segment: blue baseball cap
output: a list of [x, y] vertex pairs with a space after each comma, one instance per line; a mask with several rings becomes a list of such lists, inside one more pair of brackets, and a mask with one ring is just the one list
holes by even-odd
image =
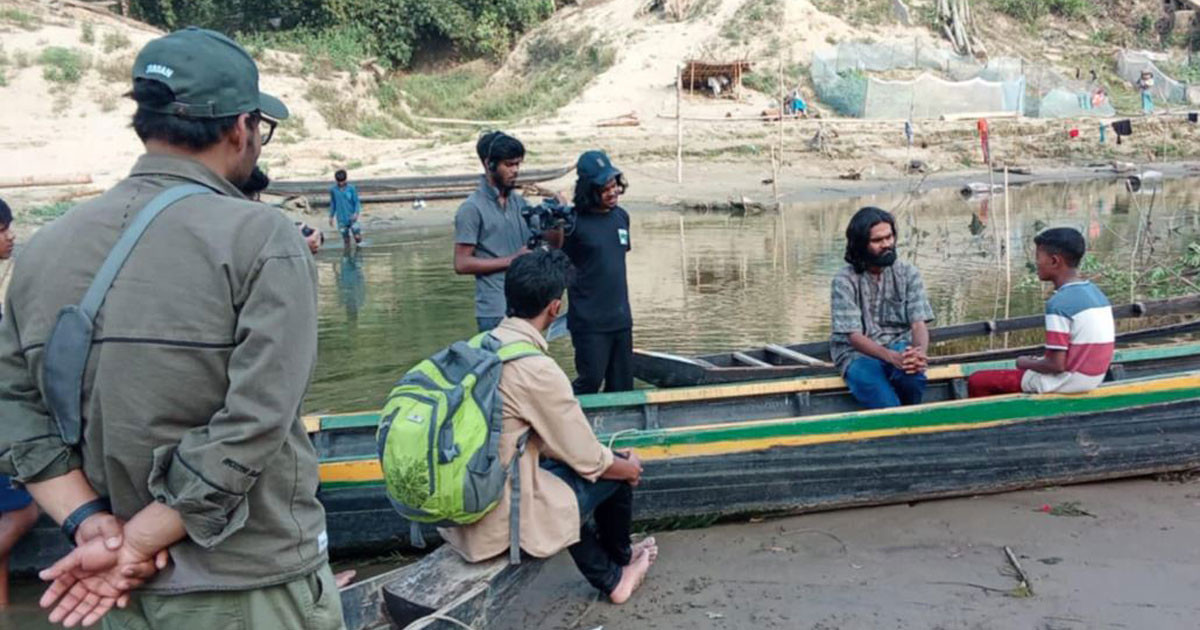
[[605, 152], [598, 150], [593, 150], [583, 153], [579, 158], [577, 164], [577, 174], [580, 179], [590, 182], [593, 186], [604, 186], [616, 176], [621, 175], [621, 171], [615, 168]]

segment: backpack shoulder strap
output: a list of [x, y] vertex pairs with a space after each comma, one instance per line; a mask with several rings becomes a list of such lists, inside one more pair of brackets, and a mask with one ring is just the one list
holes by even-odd
[[542, 350], [536, 345], [527, 341], [517, 341], [502, 345], [491, 332], [484, 332], [478, 334], [467, 341], [469, 347], [487, 350], [495, 353], [500, 357], [501, 361], [506, 363], [510, 361], [531, 356], [543, 355]]
[[518, 341], [501, 346], [497, 351], [497, 355], [500, 357], [501, 361], [506, 363], [514, 360], [531, 356], [536, 356], [544, 354], [539, 347], [532, 343], [525, 341]]
[[98, 271], [79, 305], [80, 310], [86, 314], [90, 319], [94, 319], [112, 284], [139, 240], [149, 225], [163, 210], [186, 197], [213, 192], [210, 188], [196, 184], [187, 184], [169, 188], [150, 201], [135, 217], [114, 246]]

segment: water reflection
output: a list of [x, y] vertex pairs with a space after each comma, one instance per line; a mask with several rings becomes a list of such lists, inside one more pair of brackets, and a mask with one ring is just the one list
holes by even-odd
[[344, 253], [339, 262], [334, 262], [334, 272], [337, 282], [339, 302], [345, 309], [349, 327], [356, 327], [360, 309], [366, 301], [366, 281], [363, 266], [361, 249], [356, 248], [352, 255]]
[[[1102, 182], [1012, 189], [1006, 213], [1003, 195], [963, 200], [955, 191], [940, 191], [916, 197], [901, 194], [788, 206], [781, 215], [682, 214], [671, 209], [629, 206], [636, 245], [627, 258], [636, 347], [692, 354], [760, 344], [825, 338], [829, 330], [829, 289], [832, 276], [843, 265], [844, 229], [851, 214], [863, 205], [876, 205], [897, 213], [900, 254], [921, 269], [939, 325], [1035, 313], [1041, 311], [1048, 288], [1028, 279], [1034, 233], [1047, 226], [1071, 226], [1084, 232], [1097, 259], [1127, 265], [1141, 216], [1149, 215], [1150, 248], [1159, 257], [1200, 234], [1200, 212], [1192, 181], [1183, 180], [1131, 196], [1122, 183]], [[453, 274], [451, 228], [377, 235], [359, 258], [343, 258], [333, 252], [320, 255], [320, 360], [305, 409], [345, 411], [379, 407], [390, 386], [406, 368], [445, 345], [473, 334], [473, 279]], [[569, 339], [551, 343], [551, 353], [569, 373], [573, 359]], [[1115, 303], [1129, 297], [1112, 293], [1116, 287], [1103, 286]], [[1010, 256], [1011, 281], [1005, 271], [1005, 255]]]

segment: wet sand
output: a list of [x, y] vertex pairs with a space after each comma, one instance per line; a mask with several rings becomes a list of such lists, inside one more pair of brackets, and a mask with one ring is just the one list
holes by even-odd
[[[1200, 626], [1200, 483], [1140, 479], [986, 496], [824, 513], [655, 534], [662, 551], [645, 585], [625, 607], [595, 601], [595, 594], [577, 574], [567, 554], [559, 554], [490, 629], [540, 628], [562, 630], [790, 628], [820, 630], [869, 628], [1070, 630], [1088, 628], [1129, 628], [1182, 629]], [[1022, 596], [1002, 548], [1009, 546], [1032, 581], [1033, 596]], [[1058, 516], [1041, 511], [1042, 505], [1062, 506], [1071, 502], [1088, 515]]]

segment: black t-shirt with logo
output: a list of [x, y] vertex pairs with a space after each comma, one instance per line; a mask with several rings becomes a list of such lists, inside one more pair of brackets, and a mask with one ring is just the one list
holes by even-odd
[[626, 254], [631, 248], [629, 231], [630, 223], [629, 216], [624, 209], [617, 207], [606, 213], [581, 211], [577, 215], [575, 229], [566, 239], [563, 248], [575, 268], [569, 286], [568, 328], [573, 332], [614, 332], [632, 329], [632, 322], [626, 275]]

